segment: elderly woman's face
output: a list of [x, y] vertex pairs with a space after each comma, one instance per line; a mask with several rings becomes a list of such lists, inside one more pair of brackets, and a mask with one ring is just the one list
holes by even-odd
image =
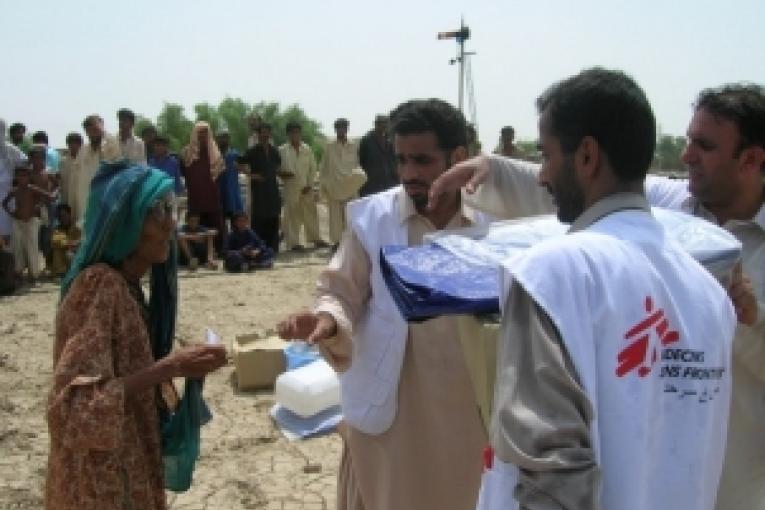
[[169, 194], [158, 199], [148, 212], [146, 216], [135, 254], [139, 258], [151, 264], [162, 263], [168, 259], [170, 247], [170, 240], [175, 227], [175, 222], [173, 216], [173, 196]]

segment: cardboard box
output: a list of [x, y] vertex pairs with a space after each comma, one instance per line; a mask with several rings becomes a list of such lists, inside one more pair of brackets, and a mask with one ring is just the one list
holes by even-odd
[[286, 370], [286, 363], [284, 353], [284, 349], [289, 343], [277, 337], [261, 338], [257, 335], [242, 335], [235, 338], [232, 348], [238, 389], [243, 390], [272, 388], [277, 377]]

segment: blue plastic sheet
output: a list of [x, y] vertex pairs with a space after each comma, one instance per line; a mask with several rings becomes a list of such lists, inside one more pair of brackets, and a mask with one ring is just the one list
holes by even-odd
[[[499, 313], [499, 267], [502, 262], [541, 241], [565, 234], [568, 227], [550, 215], [495, 223], [486, 228], [436, 233], [419, 246], [384, 246], [379, 254], [383, 277], [397, 306], [407, 321], [416, 322], [446, 314]], [[729, 232], [707, 221], [679, 212], [653, 208], [653, 214], [662, 225], [668, 237], [679, 243], [685, 250], [719, 279], [723, 281], [740, 258], [741, 245]]]

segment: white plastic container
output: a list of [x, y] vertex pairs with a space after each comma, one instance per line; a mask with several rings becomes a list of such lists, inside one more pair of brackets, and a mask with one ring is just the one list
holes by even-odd
[[275, 388], [275, 398], [278, 403], [293, 413], [305, 419], [340, 403], [340, 393], [339, 382], [336, 372], [321, 358], [302, 367], [283, 373], [276, 379]]

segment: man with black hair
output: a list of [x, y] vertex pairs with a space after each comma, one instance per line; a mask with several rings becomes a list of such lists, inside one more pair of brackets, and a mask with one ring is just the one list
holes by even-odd
[[701, 91], [695, 103], [694, 113], [687, 130], [688, 143], [681, 158], [688, 170], [688, 180], [673, 180], [657, 177], [646, 185], [651, 203], [681, 210], [706, 219], [730, 231], [743, 244], [742, 272], [730, 291], [740, 320], [733, 343], [733, 389], [724, 466], [717, 501], [717, 509], [765, 509], [765, 436], [761, 433], [765, 426], [765, 283], [765, 187], [762, 180], [765, 169], [765, 88], [752, 84], [730, 84]]
[[120, 149], [122, 157], [133, 163], [146, 165], [146, 149], [143, 141], [134, 135], [133, 130], [135, 123], [135, 115], [133, 111], [126, 108], [122, 108], [117, 112], [117, 116], [119, 124], [119, 139]]
[[175, 182], [174, 189], [176, 195], [180, 195], [184, 190], [183, 184], [181, 178], [180, 163], [177, 157], [169, 152], [169, 138], [164, 135], [156, 135], [153, 139], [153, 149], [152, 154], [148, 160], [148, 165], [163, 171]]
[[358, 156], [358, 142], [347, 137], [349, 124], [348, 119], [338, 118], [334, 124], [336, 139], [328, 142], [325, 146], [320, 167], [320, 181], [322, 193], [326, 197], [329, 220], [329, 236], [333, 249], [337, 249], [343, 232], [346, 228], [345, 207], [350, 200], [358, 197], [359, 190], [366, 180], [366, 175], [360, 167]]
[[11, 143], [19, 149], [26, 154], [29, 148], [30, 144], [29, 140], [25, 136], [27, 128], [24, 124], [20, 123], [14, 123], [9, 126], [8, 132]]
[[257, 143], [251, 146], [238, 161], [243, 167], [244, 172], [250, 177], [250, 190], [251, 224], [252, 230], [267, 244], [274, 254], [279, 252], [279, 231], [282, 202], [277, 176], [281, 166], [281, 160], [280, 151], [271, 145], [272, 129], [271, 124], [262, 122], [258, 124]]
[[145, 156], [147, 161], [152, 157], [153, 153], [153, 145], [154, 141], [158, 135], [156, 127], [152, 125], [147, 125], [142, 128], [140, 133], [140, 137], [144, 144], [146, 153]]
[[420, 323], [406, 324], [382, 279], [379, 256], [382, 245], [419, 245], [424, 235], [437, 230], [470, 226], [478, 217], [461, 203], [459, 191], [444, 196], [438, 208], [427, 210], [429, 186], [440, 174], [467, 156], [466, 122], [460, 111], [438, 98], [404, 102], [391, 113], [391, 129], [401, 186], [350, 202], [347, 207], [348, 227], [328, 268], [319, 276], [317, 302], [313, 312], [294, 314], [278, 326], [282, 338], [302, 338], [319, 345], [325, 358], [340, 374], [342, 402], [345, 425], [342, 431], [345, 446], [339, 474], [338, 509], [461, 510], [476, 506], [481, 468], [481, 453], [487, 438], [462, 352], [455, 317], [440, 317]]
[[511, 126], [503, 126], [500, 132], [500, 141], [495, 153], [509, 158], [511, 157], [515, 157], [516, 149], [514, 142], [515, 136], [515, 129]]
[[59, 170], [61, 157], [58, 151], [49, 145], [49, 139], [47, 133], [44, 131], [36, 131], [32, 136], [32, 143], [44, 145], [46, 149], [46, 166], [49, 172], [53, 174], [58, 174]]
[[[644, 187], [655, 144], [655, 119], [641, 88], [625, 74], [595, 67], [554, 85], [537, 100], [542, 168], [495, 158], [481, 158], [458, 165], [432, 186], [431, 207], [439, 203], [438, 196], [466, 185], [468, 193], [479, 191], [469, 200], [498, 205], [491, 211], [501, 216], [537, 214], [547, 208], [530, 186], [534, 180], [554, 198], [559, 220], [572, 224], [567, 236], [537, 245], [503, 269], [504, 310], [501, 331], [491, 439], [496, 456], [486, 475], [481, 509], [506, 508], [512, 494], [523, 509], [584, 508], [627, 509], [680, 508], [713, 509], [722, 469], [731, 386], [731, 353], [737, 313], [721, 285], [677, 245], [665, 242], [663, 230], [650, 213]], [[678, 378], [666, 361], [667, 351], [696, 352], [692, 366], [679, 365]], [[490, 171], [495, 161], [511, 170], [504, 173]], [[656, 183], [647, 182], [649, 196]], [[693, 378], [698, 371], [710, 377]]]
[[81, 134], [76, 132], [71, 132], [66, 137], [65, 141], [67, 148], [61, 158], [59, 169], [61, 202], [70, 206], [72, 218], [78, 218], [79, 214], [72, 206], [77, 202], [72, 184], [77, 170], [75, 163], [77, 156], [83, 145], [83, 139]]
[[[11, 190], [14, 179], [15, 168], [21, 164], [26, 162], [27, 158], [26, 154], [13, 144], [6, 141], [6, 122], [0, 117], [0, 197], [5, 197]], [[0, 238], [2, 238], [8, 243], [12, 230], [12, 218], [4, 209], [0, 208]]]
[[298, 252], [304, 251], [304, 247], [300, 242], [301, 227], [305, 228], [305, 239], [317, 248], [328, 247], [327, 243], [320, 237], [317, 208], [314, 188], [317, 176], [317, 164], [312, 150], [302, 139], [302, 127], [299, 122], [290, 121], [286, 127], [288, 142], [279, 147], [281, 166], [279, 174], [284, 184], [284, 204], [285, 240], [287, 249]]
[[396, 173], [396, 164], [393, 149], [388, 132], [389, 118], [384, 115], [376, 115], [374, 123], [374, 128], [365, 134], [361, 139], [359, 145], [359, 158], [360, 164], [367, 176], [367, 181], [362, 187], [359, 193], [362, 197], [392, 188], [399, 184], [398, 177]]
[[118, 141], [112, 136], [105, 132], [102, 118], [96, 114], [91, 114], [85, 118], [82, 125], [88, 139], [89, 143], [78, 152], [76, 160], [76, 171], [70, 180], [70, 189], [74, 194], [74, 199], [70, 204], [73, 208], [75, 223], [80, 224], [84, 219], [90, 188], [90, 184], [101, 162], [105, 160], [114, 161], [123, 157]]

